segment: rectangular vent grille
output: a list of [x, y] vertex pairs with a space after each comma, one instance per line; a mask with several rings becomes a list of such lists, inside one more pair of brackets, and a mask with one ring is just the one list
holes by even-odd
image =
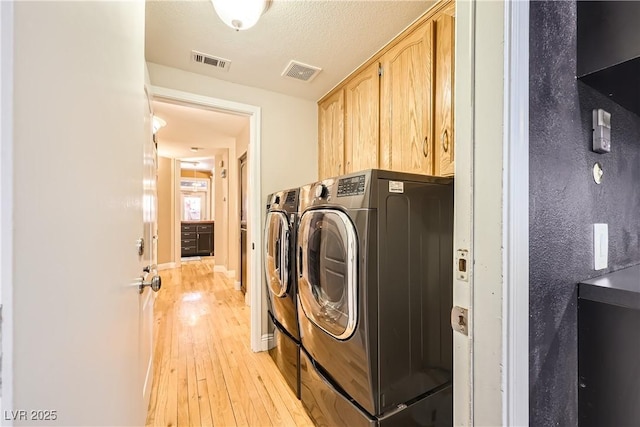
[[312, 81], [318, 74], [321, 70], [321, 68], [291, 60], [281, 75], [285, 77], [303, 81], [308, 82]]
[[218, 57], [211, 56], [194, 50], [192, 53], [192, 61], [206, 65], [212, 66], [216, 68], [224, 71], [228, 71], [232, 61]]

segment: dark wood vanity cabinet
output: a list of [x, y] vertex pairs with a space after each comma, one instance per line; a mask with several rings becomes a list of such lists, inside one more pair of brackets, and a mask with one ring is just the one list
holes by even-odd
[[181, 222], [181, 257], [200, 256], [210, 256], [214, 255], [214, 221], [199, 221], [195, 222]]

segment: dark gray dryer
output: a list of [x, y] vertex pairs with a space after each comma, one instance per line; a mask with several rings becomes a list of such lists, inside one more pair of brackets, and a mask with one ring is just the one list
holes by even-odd
[[452, 424], [452, 333], [449, 320], [452, 303], [453, 259], [453, 179], [375, 170], [369, 170], [315, 183], [301, 189], [300, 218], [298, 229], [298, 307], [302, 347], [301, 360], [301, 399], [307, 411], [318, 425], [413, 425], [448, 426]]
[[269, 316], [273, 324], [274, 341], [275, 345], [268, 351], [294, 393], [299, 399], [299, 356], [300, 352], [299, 333], [296, 298], [295, 249], [295, 240], [298, 214], [299, 196], [299, 189], [292, 189], [274, 193], [268, 197], [266, 220], [264, 232], [264, 264], [268, 297], [268, 304]]

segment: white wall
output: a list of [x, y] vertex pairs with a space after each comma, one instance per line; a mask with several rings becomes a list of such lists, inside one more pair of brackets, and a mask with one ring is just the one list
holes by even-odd
[[248, 152], [247, 151], [249, 143], [249, 139], [250, 135], [249, 136], [250, 129], [249, 122], [246, 126], [236, 137], [236, 151], [238, 159]]
[[148, 62], [149, 73], [153, 85], [236, 102], [262, 107], [262, 167], [261, 192], [266, 203], [266, 195], [276, 191], [305, 184], [317, 180], [317, 106], [316, 102], [306, 100], [251, 87], [240, 85], [193, 73]]
[[15, 2], [14, 99], [14, 245], [13, 316], [14, 346], [13, 409], [57, 410], [57, 421], [35, 421], [16, 423], [39, 425], [143, 425], [146, 410], [139, 381], [138, 291], [131, 283], [142, 270], [134, 242], [142, 233], [142, 145], [145, 135], [145, 114], [148, 110], [144, 94], [144, 1], [128, 2]]
[[[214, 176], [215, 198], [215, 214], [214, 239], [215, 265], [227, 269], [229, 262], [228, 226], [229, 222], [229, 173], [228, 169], [229, 157], [229, 149], [219, 149], [215, 155], [215, 172]], [[227, 169], [227, 178], [221, 178], [221, 169]], [[224, 162], [224, 166], [220, 167], [220, 162]]]

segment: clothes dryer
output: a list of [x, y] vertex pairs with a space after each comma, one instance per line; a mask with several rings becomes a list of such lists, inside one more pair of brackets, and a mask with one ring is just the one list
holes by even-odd
[[295, 240], [298, 214], [299, 194], [299, 189], [291, 189], [274, 193], [268, 197], [266, 220], [264, 232], [264, 265], [268, 298], [268, 305], [269, 317], [273, 324], [274, 346], [268, 351], [288, 384], [299, 399], [299, 358], [300, 352], [299, 331], [296, 300], [295, 247]]
[[337, 425], [452, 425], [452, 332], [449, 319], [452, 301], [453, 263], [453, 179], [377, 170], [369, 170], [318, 182], [302, 189], [306, 196], [301, 199], [297, 242], [298, 308], [302, 348], [301, 359], [301, 398], [304, 406], [318, 424]]

